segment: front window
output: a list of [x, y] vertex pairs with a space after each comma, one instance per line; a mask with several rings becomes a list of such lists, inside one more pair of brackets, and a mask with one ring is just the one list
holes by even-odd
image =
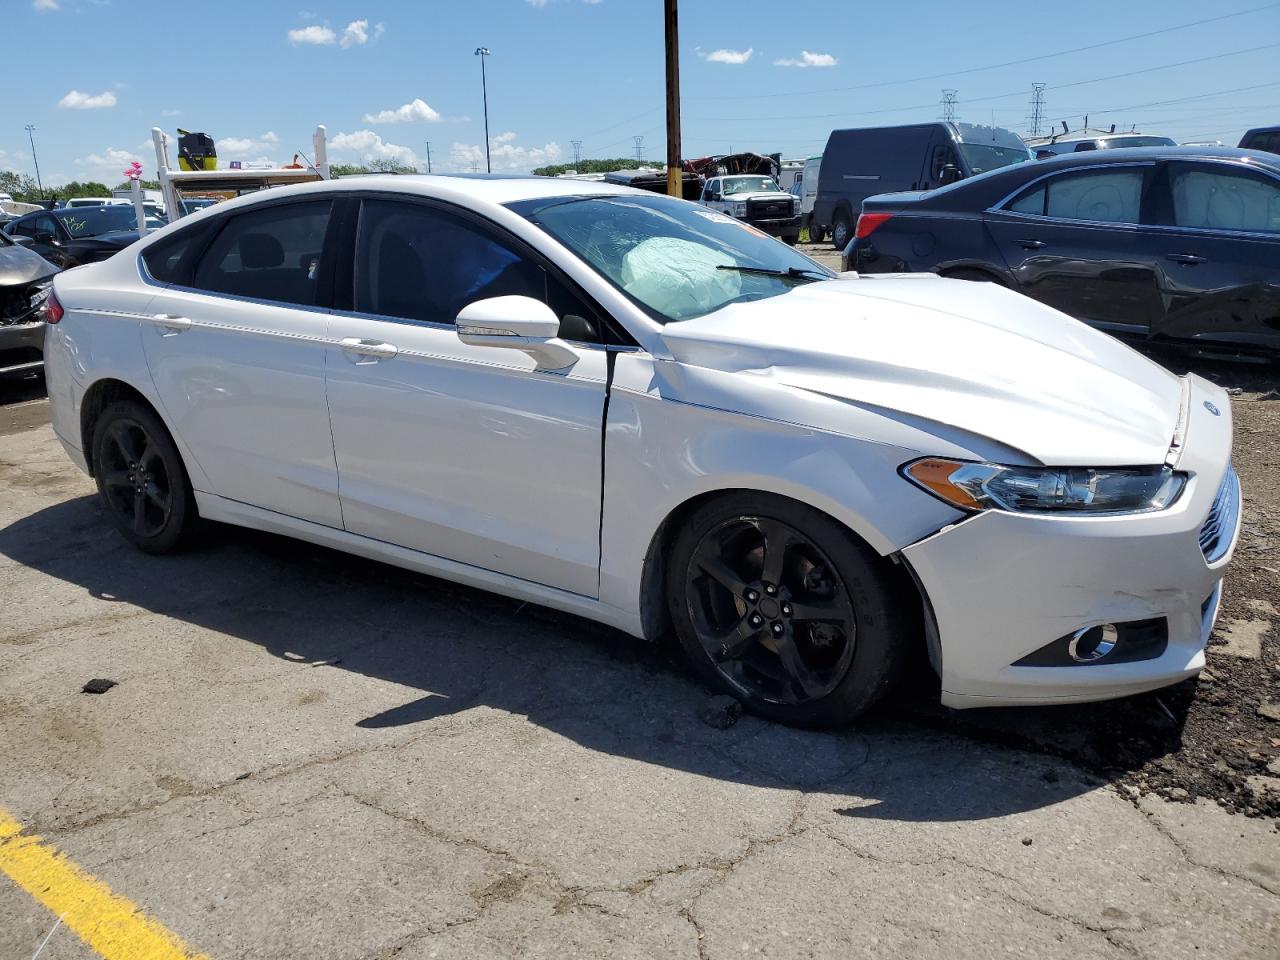
[[120, 231], [132, 231], [137, 229], [135, 212], [131, 205], [115, 204], [104, 206], [69, 209], [59, 217], [71, 237], [78, 238], [93, 237], [108, 233]]
[[973, 143], [960, 143], [959, 147], [972, 174], [984, 172], [1032, 159], [1030, 151], [1025, 147], [1019, 147]]
[[764, 192], [782, 192], [776, 182], [770, 177], [745, 176], [724, 179], [723, 194], [727, 196], [731, 195]]
[[835, 277], [835, 273], [749, 225], [709, 209], [667, 197], [607, 196], [523, 201], [510, 206], [561, 242], [661, 323], [684, 320], [708, 314], [731, 303], [765, 299], [785, 293], [797, 285]]

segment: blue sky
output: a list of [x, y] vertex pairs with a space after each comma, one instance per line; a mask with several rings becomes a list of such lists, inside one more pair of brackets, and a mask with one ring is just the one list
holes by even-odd
[[[218, 140], [221, 159], [288, 161], [296, 149], [309, 153], [315, 123], [327, 124], [332, 161], [393, 158], [425, 168], [427, 140], [436, 170], [468, 170], [484, 157], [478, 45], [487, 45], [491, 142], [495, 169], [519, 170], [573, 159], [572, 140], [582, 140], [582, 156], [633, 156], [638, 134], [647, 160], [665, 156], [661, 0], [345, 0], [160, 2], [145, 0], [0, 0], [0, 30], [8, 80], [0, 106], [0, 168], [32, 169], [24, 124], [35, 123], [39, 161], [46, 184], [91, 177], [115, 184], [132, 158], [155, 168], [148, 133], [153, 126], [207, 131]], [[1105, 125], [1234, 144], [1247, 127], [1280, 122], [1280, 4], [1246, 0], [1210, 5], [1194, 0], [1037, 4], [991, 0], [978, 4], [923, 0], [900, 6], [819, 0], [792, 2], [684, 0], [680, 14], [685, 157], [747, 149], [801, 156], [820, 151], [831, 128], [937, 119], [944, 87], [956, 90], [958, 118], [1026, 131], [1032, 82], [1046, 82], [1046, 118]]]

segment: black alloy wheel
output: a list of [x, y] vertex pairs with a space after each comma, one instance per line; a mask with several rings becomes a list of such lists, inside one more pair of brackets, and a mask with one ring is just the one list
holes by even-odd
[[188, 535], [196, 519], [194, 499], [186, 472], [173, 441], [156, 415], [139, 403], [123, 402], [113, 404], [103, 411], [94, 428], [94, 472], [100, 497], [113, 523], [130, 542], [147, 552], [162, 553], [172, 550]]
[[901, 660], [890, 588], [878, 557], [828, 517], [801, 504], [740, 493], [698, 511], [678, 539], [668, 574], [671, 612], [684, 652], [697, 672], [742, 701], [751, 710], [771, 718], [803, 725], [834, 725], [848, 722], [874, 703], [890, 686]]

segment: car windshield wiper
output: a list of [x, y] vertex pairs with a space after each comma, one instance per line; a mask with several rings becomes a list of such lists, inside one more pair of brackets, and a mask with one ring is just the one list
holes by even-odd
[[723, 265], [717, 265], [718, 270], [729, 270], [748, 274], [775, 277], [785, 279], [822, 280], [830, 279], [829, 276], [815, 269], [805, 269], [794, 267], [790, 267], [783, 270], [770, 268], [741, 265]]

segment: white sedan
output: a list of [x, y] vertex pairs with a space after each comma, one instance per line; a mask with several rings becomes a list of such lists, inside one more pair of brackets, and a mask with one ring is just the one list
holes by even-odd
[[904, 662], [923, 649], [941, 677], [943, 703], [956, 707], [1089, 701], [1158, 688], [1198, 673], [1240, 523], [1229, 406], [1223, 390], [1193, 375], [1180, 379], [1104, 334], [998, 286], [927, 277], [842, 277], [748, 226], [698, 205], [609, 185], [530, 178], [375, 177], [276, 189], [195, 213], [107, 261], [58, 275], [47, 310], [46, 367], [54, 427], [70, 457], [95, 478], [107, 517], [143, 551], [178, 549], [201, 518], [276, 532], [579, 614], [644, 638], [674, 631], [697, 674], [765, 716], [808, 725], [847, 722], [886, 693]]

